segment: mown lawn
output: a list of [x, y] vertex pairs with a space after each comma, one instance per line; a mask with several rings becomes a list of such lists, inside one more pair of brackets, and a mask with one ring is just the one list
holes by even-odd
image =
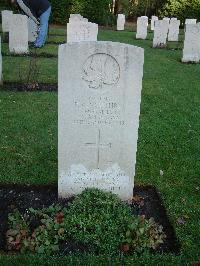
[[[123, 32], [101, 29], [99, 33], [99, 40], [117, 41], [139, 46], [145, 48], [145, 61], [138, 146], [135, 182], [139, 184], [150, 184], [155, 186], [160, 192], [181, 245], [181, 253], [176, 256], [172, 254], [145, 254], [141, 256], [121, 257], [110, 258], [78, 255], [61, 258], [52, 258], [33, 256], [18, 256], [14, 257], [2, 256], [0, 260], [0, 265], [30, 265], [190, 265], [194, 262], [200, 261], [200, 232], [199, 221], [200, 213], [199, 209], [200, 189], [199, 179], [200, 175], [200, 162], [199, 158], [200, 142], [200, 65], [184, 64], [180, 62], [182, 54], [181, 50], [183, 35], [180, 36], [180, 42], [167, 45], [169, 49], [151, 49], [153, 33], [149, 33], [147, 41], [135, 40], [135, 33], [129, 29]], [[32, 184], [57, 183], [57, 92], [9, 92], [2, 89], [0, 95], [0, 177], [0, 184], [11, 183]], [[20, 81], [19, 73], [26, 73], [30, 58], [10, 57], [8, 51], [8, 44], [3, 44], [2, 51], [8, 55], [3, 57], [3, 71], [5, 81]], [[57, 83], [57, 57], [53, 58], [37, 58], [40, 72], [37, 82]], [[45, 53], [57, 55], [58, 45], [48, 44], [37, 53]], [[65, 35], [65, 28], [51, 27], [50, 34]], [[66, 37], [50, 35], [49, 41], [64, 42]], [[160, 175], [161, 169], [164, 175]], [[182, 223], [178, 222], [181, 217]]]

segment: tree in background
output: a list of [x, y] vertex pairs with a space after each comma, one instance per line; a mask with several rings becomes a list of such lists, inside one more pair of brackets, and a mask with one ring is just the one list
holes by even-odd
[[167, 2], [160, 11], [159, 14], [162, 16], [176, 17], [182, 21], [183, 22], [184, 22], [186, 18], [195, 18], [199, 20], [200, 20], [200, 0], [168, 0]]
[[113, 0], [115, 6], [114, 11], [115, 14], [121, 13], [121, 12], [131, 18], [136, 18], [139, 16], [145, 15], [150, 17], [151, 15], [158, 14], [159, 9], [161, 9], [164, 4], [165, 4], [166, 0]]
[[97, 23], [101, 25], [104, 25], [112, 23], [113, 18], [112, 9], [113, 1], [111, 0], [71, 0], [71, 13], [79, 13], [83, 16], [89, 19], [89, 21]]

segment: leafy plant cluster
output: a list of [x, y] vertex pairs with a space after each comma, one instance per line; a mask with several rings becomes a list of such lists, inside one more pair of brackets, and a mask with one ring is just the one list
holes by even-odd
[[97, 189], [87, 189], [75, 198], [69, 206], [64, 207], [59, 204], [48, 207], [40, 210], [30, 209], [23, 215], [17, 210], [9, 214], [9, 224], [10, 228], [7, 232], [7, 246], [9, 250], [25, 252], [35, 252], [41, 254], [53, 254], [59, 252], [61, 243], [71, 241], [77, 242], [87, 247], [87, 251], [98, 254], [114, 254], [120, 250], [123, 252], [142, 252], [147, 249], [155, 249], [164, 241], [165, 237], [162, 227], [156, 224], [153, 219], [145, 219], [145, 217], [133, 216], [131, 208], [128, 204], [123, 203], [117, 196], [107, 192], [103, 192]]

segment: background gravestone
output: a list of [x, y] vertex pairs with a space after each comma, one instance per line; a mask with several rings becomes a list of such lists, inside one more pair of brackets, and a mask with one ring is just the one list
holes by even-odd
[[141, 16], [143, 17], [138, 17], [137, 22], [137, 30], [136, 39], [146, 39], [147, 35], [148, 23], [148, 17], [146, 16]]
[[196, 24], [197, 23], [197, 19], [186, 19], [185, 22], [185, 24]]
[[124, 30], [125, 24], [125, 15], [123, 14], [118, 14], [117, 23], [117, 30], [119, 31]]
[[192, 62], [199, 63], [200, 61], [200, 23], [196, 23], [198, 24], [186, 24], [185, 40], [184, 41], [183, 55], [182, 62]]
[[9, 49], [11, 53], [21, 54], [26, 53], [28, 53], [28, 17], [25, 15], [21, 15], [15, 14], [13, 15], [12, 15], [9, 34]]
[[71, 22], [67, 24], [67, 42], [73, 42], [90, 41], [97, 41], [98, 31], [98, 25], [94, 23], [93, 23], [81, 21], [77, 22]]
[[154, 31], [153, 46], [155, 48], [162, 48], [166, 46], [167, 37], [168, 33], [169, 22], [165, 20], [157, 20], [159, 21], [155, 21], [155, 27]]
[[69, 23], [77, 22], [81, 21], [86, 22], [88, 22], [88, 19], [83, 17], [79, 14], [70, 14]]
[[37, 40], [38, 32], [38, 25], [30, 18], [28, 18], [28, 41], [31, 42], [35, 42], [36, 38]]
[[60, 45], [59, 50], [59, 73], [58, 77], [59, 107], [59, 131], [58, 135], [59, 141], [59, 179], [58, 183], [59, 191], [59, 197], [69, 197], [80, 192], [87, 187], [95, 187], [118, 194], [124, 200], [131, 199], [133, 192], [139, 120], [144, 57], [144, 50], [135, 46], [111, 42], [79, 42]]
[[158, 19], [158, 17], [156, 16], [152, 16], [151, 19], [151, 30], [153, 31], [155, 27], [155, 21], [159, 20]]
[[178, 41], [179, 39], [179, 32], [180, 22], [179, 20], [171, 19], [170, 21], [169, 28], [168, 37], [168, 41]]
[[6, 10], [2, 10], [4, 11], [1, 11], [2, 19], [2, 32], [9, 32], [10, 25], [12, 14], [13, 16], [13, 11]]

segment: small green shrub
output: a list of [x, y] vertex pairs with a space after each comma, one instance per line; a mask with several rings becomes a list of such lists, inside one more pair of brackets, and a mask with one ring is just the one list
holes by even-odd
[[142, 252], [146, 250], [144, 249], [151, 249], [155, 250], [159, 245], [163, 243], [165, 238], [166, 238], [165, 234], [163, 232], [163, 227], [156, 224], [153, 218], [147, 219], [144, 218], [144, 216], [142, 216], [132, 219], [132, 220], [128, 225], [128, 229], [126, 233], [125, 237], [122, 242], [123, 242], [122, 249], [126, 249], [123, 251], [131, 252], [135, 251], [138, 252]]
[[41, 254], [54, 254], [58, 252], [60, 247], [61, 242], [73, 241], [81, 244], [86, 247], [89, 252], [100, 254], [113, 254], [119, 252], [120, 248], [122, 252], [142, 252], [147, 249], [156, 249], [160, 243], [162, 243], [165, 237], [161, 226], [159, 226], [151, 219], [147, 220], [143, 217], [132, 216], [132, 211], [129, 205], [124, 203], [114, 194], [103, 192], [97, 189], [87, 189], [76, 197], [70, 205], [66, 207], [59, 205], [53, 205], [47, 208], [40, 210], [31, 209], [22, 216], [17, 210], [8, 215], [10, 228], [7, 232], [7, 245], [9, 250], [14, 250], [24, 252], [35, 252]]

